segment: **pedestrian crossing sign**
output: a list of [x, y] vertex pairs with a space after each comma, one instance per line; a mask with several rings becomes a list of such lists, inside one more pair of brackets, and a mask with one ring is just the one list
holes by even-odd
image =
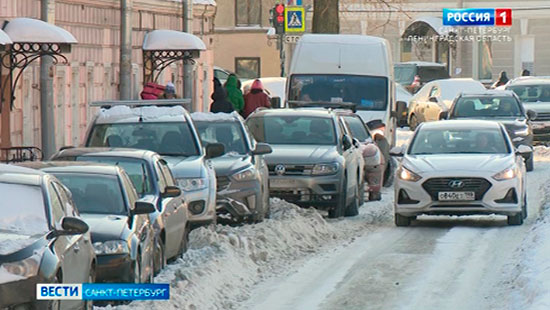
[[305, 32], [305, 11], [303, 7], [299, 6], [295, 7], [285, 7], [285, 32]]

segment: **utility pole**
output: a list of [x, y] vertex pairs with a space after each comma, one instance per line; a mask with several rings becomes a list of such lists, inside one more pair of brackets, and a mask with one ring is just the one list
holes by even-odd
[[132, 0], [120, 0], [121, 10], [120, 40], [120, 68], [119, 72], [120, 88], [120, 100], [128, 100], [132, 99], [131, 88], [132, 45], [132, 39], [131, 35], [132, 25], [132, 13], [131, 15], [132, 7]]
[[[51, 56], [43, 56], [40, 60], [40, 100], [41, 122], [41, 140], [43, 156], [45, 159], [50, 157], [56, 151], [55, 130], [54, 110], [53, 89], [53, 60]], [[41, 0], [41, 20], [53, 24], [55, 23], [55, 0]], [[8, 111], [3, 112], [8, 114]]]
[[[182, 18], [183, 16], [182, 25], [183, 23], [182, 31], [188, 33], [193, 34], [193, 7], [192, 0], [182, 0]], [[193, 65], [190, 63], [184, 63], [183, 71], [183, 98], [192, 99], [193, 95]], [[194, 104], [193, 100], [191, 104], [192, 109], [194, 109]]]

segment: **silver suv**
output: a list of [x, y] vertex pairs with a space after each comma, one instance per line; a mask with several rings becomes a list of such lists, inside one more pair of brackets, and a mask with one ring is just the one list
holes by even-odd
[[105, 107], [101, 109], [93, 121], [86, 136], [85, 147], [119, 147], [141, 149], [153, 151], [161, 155], [167, 163], [184, 194], [184, 198], [188, 205], [190, 226], [208, 225], [217, 221], [216, 210], [216, 180], [214, 168], [209, 159], [220, 155], [224, 152], [217, 152], [216, 145], [203, 148], [198, 134], [188, 112], [182, 106], [136, 106], [116, 105], [109, 108]]
[[278, 197], [302, 206], [314, 206], [321, 209], [327, 209], [331, 218], [343, 216], [353, 216], [358, 214], [358, 208], [363, 200], [362, 194], [364, 161], [359, 150], [359, 143], [354, 141], [336, 113], [320, 108], [302, 108], [298, 109], [282, 109], [257, 111], [247, 118], [247, 125], [257, 141], [271, 144], [273, 153], [265, 155], [270, 175], [269, 180], [270, 196]]
[[512, 80], [508, 83], [505, 90], [510, 90], [516, 93], [526, 110], [531, 110], [536, 112], [536, 116], [531, 120], [534, 138], [534, 143], [550, 143], [550, 77], [523, 77]]

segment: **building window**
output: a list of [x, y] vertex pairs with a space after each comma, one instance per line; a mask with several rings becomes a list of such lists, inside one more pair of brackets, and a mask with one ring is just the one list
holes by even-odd
[[252, 58], [250, 57], [240, 57], [235, 59], [235, 71], [236, 75], [240, 78], [249, 79], [254, 79], [260, 77], [260, 58], [256, 57]]
[[235, 16], [236, 26], [257, 26], [261, 25], [261, 1], [257, 0], [235, 0]]

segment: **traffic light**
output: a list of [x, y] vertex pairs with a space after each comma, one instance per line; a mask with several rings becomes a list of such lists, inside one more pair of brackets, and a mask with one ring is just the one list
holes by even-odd
[[284, 24], [285, 22], [284, 11], [285, 13], [285, 5], [281, 3], [279, 3], [275, 5], [275, 6], [271, 11], [272, 20], [272, 24], [275, 29], [277, 34], [283, 34], [285, 30]]

